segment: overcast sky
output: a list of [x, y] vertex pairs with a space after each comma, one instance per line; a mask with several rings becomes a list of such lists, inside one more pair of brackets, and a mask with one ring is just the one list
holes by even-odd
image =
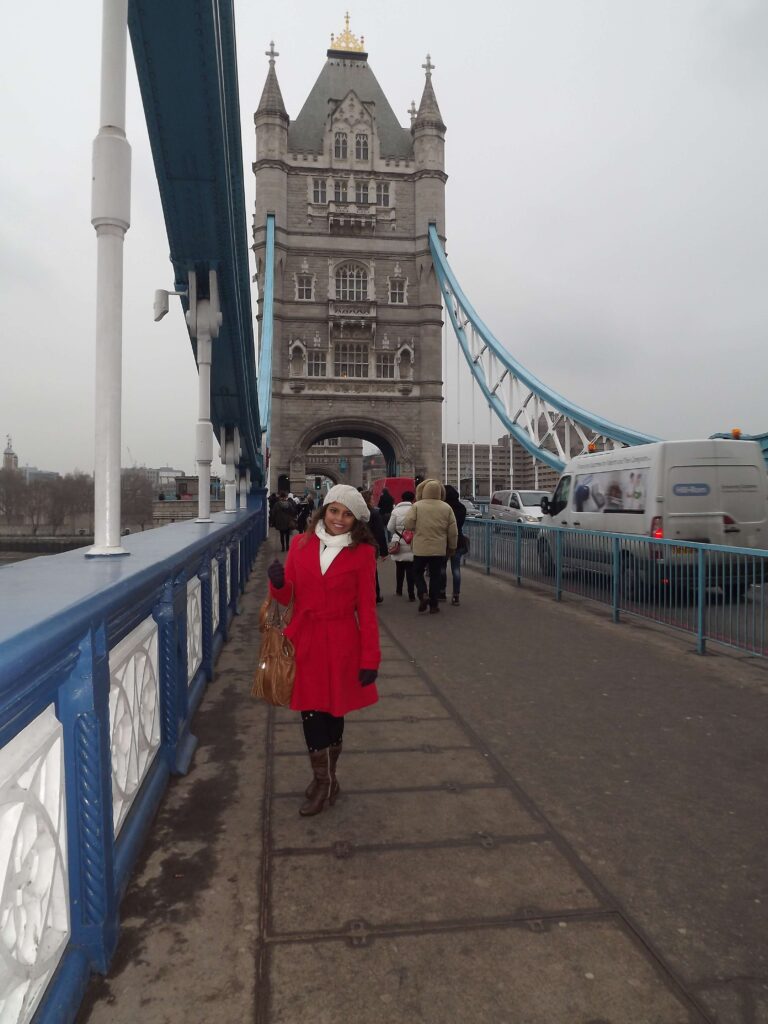
[[[448, 131], [446, 144], [448, 253], [453, 268], [480, 315], [518, 360], [569, 399], [609, 419], [665, 437], [702, 436], [737, 425], [749, 433], [768, 430], [765, 388], [768, 366], [768, 4], [760, 0], [480, 0], [475, 3], [359, 0], [351, 9], [353, 31], [364, 34], [371, 65], [403, 126], [410, 101], [422, 94], [424, 57], [429, 50], [436, 68], [432, 79]], [[21, 462], [61, 471], [92, 468], [96, 241], [89, 219], [91, 143], [98, 129], [100, 3], [12, 4], [4, 13], [0, 70], [4, 100], [2, 111], [0, 286], [3, 322], [0, 379], [0, 434], [10, 433]], [[124, 354], [123, 464], [193, 466], [197, 371], [178, 305], [159, 325], [152, 321], [153, 290], [172, 283], [162, 217], [133, 66], [129, 69], [128, 137], [133, 149], [132, 225], [126, 243]], [[247, 207], [253, 204], [254, 113], [268, 68], [264, 50], [275, 39], [278, 75], [289, 116], [295, 117], [323, 65], [331, 34], [343, 28], [343, 4], [236, 2]]]

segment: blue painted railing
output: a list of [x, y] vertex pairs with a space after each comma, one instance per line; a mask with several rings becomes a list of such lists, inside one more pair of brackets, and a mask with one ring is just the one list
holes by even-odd
[[625, 614], [650, 620], [694, 636], [698, 653], [704, 654], [710, 641], [761, 657], [768, 657], [768, 551], [693, 542], [486, 519], [468, 518], [462, 529], [469, 539], [468, 562], [486, 570], [509, 574], [520, 583], [526, 579], [552, 588], [557, 599], [570, 592], [609, 606], [615, 623]]
[[212, 524], [180, 523], [122, 538], [130, 557], [86, 560], [81, 550], [33, 559], [0, 568], [0, 841], [12, 852], [5, 870], [19, 874], [0, 880], [6, 900], [15, 900], [3, 937], [7, 952], [0, 967], [0, 992], [14, 991], [14, 1010], [5, 1007], [4, 1021], [64, 1024], [73, 1021], [91, 971], [105, 972], [116, 947], [119, 930], [119, 904], [146, 833], [171, 774], [187, 772], [196, 744], [190, 726], [229, 628], [266, 527], [266, 491], [251, 495], [248, 510], [214, 515]]

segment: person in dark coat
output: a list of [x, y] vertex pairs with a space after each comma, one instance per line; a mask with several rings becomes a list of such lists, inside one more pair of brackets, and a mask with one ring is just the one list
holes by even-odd
[[455, 553], [445, 560], [442, 572], [442, 580], [441, 599], [447, 599], [447, 563], [450, 562], [452, 575], [452, 605], [459, 605], [460, 601], [461, 577], [461, 560], [467, 549], [467, 542], [462, 530], [466, 517], [466, 508], [461, 501], [457, 489], [451, 485], [445, 485], [445, 500], [454, 512], [458, 530], [458, 543]]
[[375, 703], [379, 699], [375, 683], [381, 658], [377, 618], [374, 600], [375, 546], [367, 526], [370, 514], [364, 499], [352, 486], [336, 485], [327, 492], [323, 507], [314, 513], [305, 533], [294, 538], [284, 567], [277, 559], [268, 568], [270, 595], [283, 606], [293, 600], [293, 613], [284, 635], [294, 644], [296, 670], [290, 708], [300, 712], [313, 775], [299, 813], [303, 816], [315, 815], [335, 803], [339, 790], [335, 770], [341, 753], [345, 714]]
[[394, 507], [394, 500], [391, 494], [386, 487], [384, 487], [379, 498], [378, 509], [384, 522], [388, 522], [390, 516]]
[[297, 511], [297, 529], [301, 534], [305, 531], [308, 521], [314, 509], [314, 505], [308, 492], [305, 492], [298, 504]]
[[[361, 492], [370, 513], [369, 528], [376, 542], [380, 559], [388, 558], [388, 543], [385, 526], [378, 509], [371, 504], [373, 493], [369, 490], [365, 490]], [[375, 578], [376, 603], [383, 603], [377, 568]]]
[[297, 510], [295, 504], [285, 491], [280, 491], [277, 500], [272, 509], [272, 526], [279, 531], [281, 540], [281, 550], [286, 552], [289, 548], [291, 533], [297, 529]]

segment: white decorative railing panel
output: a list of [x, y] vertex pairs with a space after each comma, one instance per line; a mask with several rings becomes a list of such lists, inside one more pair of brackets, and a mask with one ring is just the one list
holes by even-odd
[[109, 698], [114, 832], [117, 835], [130, 809], [131, 805], [159, 747], [161, 738], [159, 702], [158, 627], [153, 618], [148, 617], [119, 643], [110, 653], [110, 694]]
[[187, 673], [188, 683], [191, 682], [202, 662], [202, 647], [203, 643], [202, 630], [202, 597], [201, 580], [197, 575], [187, 583]]
[[219, 605], [220, 597], [219, 574], [219, 564], [217, 558], [211, 559], [211, 581], [212, 603], [212, 633], [215, 633], [219, 623], [220, 612]]
[[70, 932], [68, 863], [67, 856], [62, 728], [51, 705], [0, 750], [0, 878], [3, 884], [0, 899], [0, 1021], [4, 1024], [25, 1024], [30, 1021], [64, 951]]

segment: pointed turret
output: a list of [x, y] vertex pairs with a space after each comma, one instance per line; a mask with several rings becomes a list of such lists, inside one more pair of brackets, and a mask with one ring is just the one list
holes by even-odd
[[426, 75], [425, 84], [417, 115], [412, 124], [412, 130], [416, 131], [421, 128], [431, 128], [436, 129], [443, 134], [446, 130], [432, 85], [432, 78], [431, 73], [435, 66], [431, 64], [431, 58], [428, 53], [426, 63], [421, 66], [425, 69]]
[[256, 227], [263, 227], [267, 212], [275, 212], [278, 226], [282, 227], [286, 224], [287, 170], [288, 129], [290, 120], [285, 108], [275, 69], [275, 58], [280, 55], [275, 49], [274, 42], [270, 42], [270, 49], [264, 53], [269, 59], [269, 69], [259, 105], [254, 115], [256, 135], [256, 161], [252, 167], [257, 174]]
[[435, 68], [428, 53], [426, 61], [422, 66], [425, 71], [426, 79], [419, 109], [412, 121], [411, 131], [417, 172], [416, 191], [416, 215], [418, 228], [426, 233], [429, 223], [433, 221], [438, 224], [438, 229], [442, 234], [444, 221], [444, 186], [447, 179], [444, 170], [445, 127], [432, 84], [432, 72]]
[[269, 69], [260, 101], [256, 111], [254, 119], [258, 127], [258, 119], [262, 116], [273, 116], [281, 119], [288, 123], [289, 119], [284, 103], [275, 69], [275, 58], [280, 54], [274, 50], [273, 40], [270, 44], [270, 50], [265, 52], [269, 58]]

